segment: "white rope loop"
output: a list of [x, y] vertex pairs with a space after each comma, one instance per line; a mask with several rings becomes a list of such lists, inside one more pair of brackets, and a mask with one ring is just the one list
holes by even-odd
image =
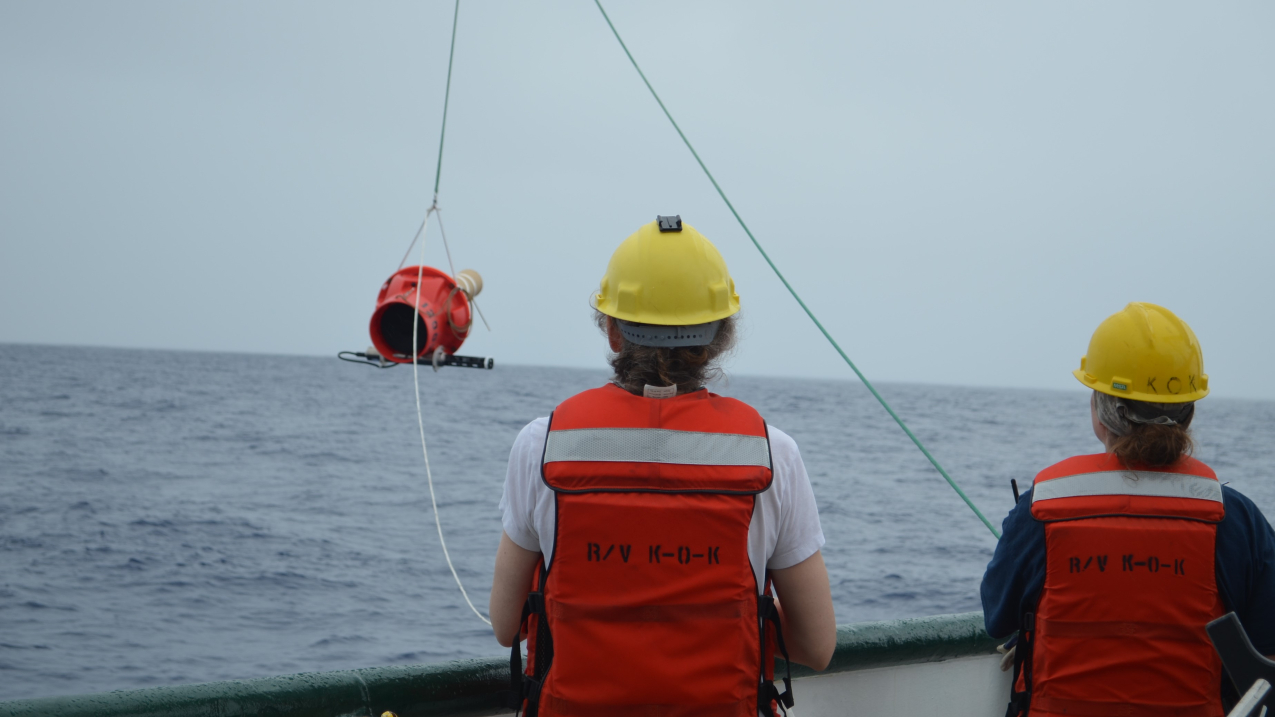
[[436, 200], [427, 212], [417, 236], [421, 239], [413, 317], [412, 347], [413, 355], [413, 379], [418, 425], [432, 508], [439, 539], [447, 565], [466, 603], [478, 618], [490, 626], [492, 622], [474, 606], [457, 573], [446, 545], [439, 516], [428, 453], [423, 422], [423, 415], [419, 385], [419, 362], [418, 341], [420, 298], [420, 290], [423, 274], [425, 243], [424, 239], [427, 222], [430, 214], [440, 212]]

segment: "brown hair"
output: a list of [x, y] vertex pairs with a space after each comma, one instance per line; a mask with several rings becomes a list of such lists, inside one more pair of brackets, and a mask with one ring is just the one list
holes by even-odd
[[1139, 401], [1111, 395], [1094, 390], [1090, 404], [1097, 418], [1110, 432], [1110, 449], [1127, 465], [1136, 464], [1154, 467], [1164, 467], [1174, 463], [1193, 452], [1194, 446], [1189, 430], [1195, 411], [1194, 402], [1180, 403], [1164, 403]]
[[[662, 386], [677, 385], [679, 394], [695, 391], [723, 374], [718, 362], [735, 347], [736, 335], [736, 316], [723, 319], [712, 342], [706, 346], [680, 347], [652, 347], [639, 345], [624, 339], [620, 352], [611, 354], [608, 360], [614, 372], [612, 382], [630, 392], [641, 396], [646, 385]], [[595, 319], [599, 329], [606, 333], [612, 318], [595, 310]]]
[[1162, 467], [1172, 465], [1185, 456], [1191, 455], [1194, 450], [1194, 442], [1189, 430], [1188, 425], [1136, 424], [1128, 434], [1115, 437], [1112, 446], [1112, 450], [1127, 466], [1136, 464], [1152, 467]]

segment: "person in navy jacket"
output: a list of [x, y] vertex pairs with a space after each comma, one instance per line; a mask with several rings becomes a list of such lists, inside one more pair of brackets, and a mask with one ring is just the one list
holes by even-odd
[[[1102, 322], [1074, 375], [1091, 390], [1090, 409], [1093, 430], [1105, 452], [1068, 459], [1042, 472], [1002, 523], [1003, 533], [980, 586], [986, 629], [997, 640], [1017, 635], [1001, 669], [1017, 668], [1010, 714], [1097, 714], [1110, 708], [1185, 709], [1184, 714], [1218, 715], [1235, 696], [1203, 631], [1206, 622], [1230, 610], [1237, 614], [1256, 650], [1275, 655], [1275, 532], [1252, 500], [1218, 481], [1211, 468], [1190, 457], [1195, 402], [1209, 393], [1199, 344], [1188, 325], [1163, 307], [1135, 303]], [[1211, 575], [1198, 568], [1211, 563]]]

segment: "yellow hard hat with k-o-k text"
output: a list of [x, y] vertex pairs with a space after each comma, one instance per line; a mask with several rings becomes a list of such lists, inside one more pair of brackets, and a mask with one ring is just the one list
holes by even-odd
[[1201, 347], [1192, 329], [1171, 311], [1155, 304], [1134, 302], [1102, 322], [1092, 336], [1087, 353], [1073, 374], [1084, 385], [1099, 392], [1132, 400], [1163, 403], [1184, 403], [1198, 400], [1209, 394], [1208, 377], [1204, 372]]

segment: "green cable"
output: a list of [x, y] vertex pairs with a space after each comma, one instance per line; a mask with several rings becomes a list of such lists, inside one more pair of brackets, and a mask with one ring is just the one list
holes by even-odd
[[718, 193], [756, 248], [796, 301], [862, 382], [953, 489], [998, 540], [1000, 533], [929, 451], [886, 401], [830, 334], [780, 271], [747, 226], [656, 92], [622, 39], [599, 0], [594, 0], [612, 32], [650, 92]]
[[440, 136], [434, 190], [435, 204], [436, 202], [440, 183], [443, 154], [445, 131], [450, 90], [458, 17], [459, 0], [455, 0], [452, 34], [445, 94], [444, 108]]

